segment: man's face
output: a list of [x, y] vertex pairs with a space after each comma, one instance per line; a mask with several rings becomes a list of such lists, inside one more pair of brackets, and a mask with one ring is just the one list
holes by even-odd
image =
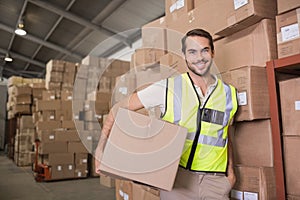
[[189, 70], [196, 74], [200, 76], [203, 76], [209, 73], [211, 65], [212, 65], [212, 59], [214, 55], [211, 49], [209, 44], [209, 40], [207, 38], [198, 36], [189, 36], [186, 40], [186, 44], [185, 59], [186, 59]]

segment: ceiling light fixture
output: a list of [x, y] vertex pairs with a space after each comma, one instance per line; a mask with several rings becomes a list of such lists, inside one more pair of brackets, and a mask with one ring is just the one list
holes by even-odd
[[7, 53], [4, 59], [6, 62], [12, 62], [13, 61], [12, 57], [9, 57], [11, 56]]
[[16, 34], [21, 36], [25, 36], [27, 33], [24, 29], [24, 21], [22, 20], [20, 20], [18, 24], [17, 29], [15, 31]]

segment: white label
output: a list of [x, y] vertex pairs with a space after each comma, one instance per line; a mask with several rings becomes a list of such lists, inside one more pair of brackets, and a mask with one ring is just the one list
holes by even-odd
[[295, 101], [295, 110], [300, 110], [300, 101]]
[[87, 163], [87, 159], [83, 159], [82, 162], [83, 163]]
[[92, 140], [92, 136], [87, 136], [87, 140]]
[[247, 105], [247, 93], [245, 92], [240, 92], [237, 94], [238, 98], [238, 105], [240, 106]]
[[49, 135], [49, 139], [52, 140], [54, 139], [54, 135]]
[[52, 115], [48, 118], [53, 119], [54, 119], [54, 115]]
[[72, 96], [68, 96], [67, 98], [68, 100], [72, 100]]
[[176, 3], [173, 3], [175, 4], [171, 5], [169, 9], [170, 13], [174, 12], [176, 9]]
[[81, 177], [83, 175], [81, 174], [83, 173], [79, 172], [77, 173], [78, 177]]
[[89, 109], [90, 106], [88, 105], [90, 104], [86, 104], [85, 107], [87, 109]]
[[75, 119], [79, 120], [77, 119], [79, 119], [79, 115], [75, 115], [74, 118]]
[[52, 95], [51, 97], [50, 95], [50, 99], [55, 99], [55, 96]]
[[178, 0], [176, 3], [176, 9], [180, 9], [180, 8], [184, 7], [184, 0]]
[[58, 165], [57, 168], [58, 171], [61, 171], [62, 170], [62, 166]]
[[282, 42], [288, 41], [294, 39], [298, 38], [299, 36], [299, 27], [297, 23], [296, 24], [288, 25], [290, 26], [281, 27]]
[[236, 10], [245, 5], [248, 4], [248, 0], [234, 0], [234, 9]]
[[244, 192], [244, 200], [258, 200], [258, 193], [248, 192]]
[[231, 192], [231, 197], [238, 200], [243, 200], [243, 192], [241, 191], [236, 190], [232, 189]]
[[71, 166], [70, 164], [68, 167], [69, 170], [72, 170], [73, 168], [72, 164]]
[[119, 190], [119, 194], [122, 198], [124, 195], [124, 194], [122, 190]]
[[127, 95], [128, 91], [127, 87], [120, 87], [119, 90], [120, 93], [124, 95]]
[[126, 193], [124, 193], [123, 199], [125, 200], [129, 200], [129, 195]]

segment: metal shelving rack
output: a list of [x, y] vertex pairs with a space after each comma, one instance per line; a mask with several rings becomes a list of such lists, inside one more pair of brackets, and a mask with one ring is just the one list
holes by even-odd
[[285, 184], [283, 158], [282, 145], [281, 126], [279, 104], [278, 98], [279, 98], [278, 94], [276, 72], [281, 72], [291, 74], [296, 74], [300, 76], [300, 54], [287, 57], [273, 60], [267, 62], [266, 64], [268, 81], [268, 85], [270, 100], [270, 110], [272, 133], [273, 146], [274, 158], [274, 164], [276, 180], [276, 189], [277, 199], [286, 199]]

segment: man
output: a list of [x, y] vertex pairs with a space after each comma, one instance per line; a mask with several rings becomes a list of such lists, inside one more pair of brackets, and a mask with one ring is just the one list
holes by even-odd
[[[188, 32], [182, 39], [182, 50], [187, 64], [188, 72], [183, 74], [160, 81], [150, 86], [145, 89], [131, 95], [127, 101], [122, 101], [118, 105], [113, 107], [103, 127], [100, 141], [96, 151], [96, 158], [101, 158], [101, 153], [114, 121], [113, 113], [117, 107], [121, 106], [132, 110], [136, 110], [144, 107], [149, 108], [159, 106], [162, 112], [162, 119], [188, 128], [188, 133], [180, 161], [180, 164], [174, 185], [173, 190], [169, 192], [161, 190], [161, 199], [179, 200], [186, 199], [229, 199], [228, 195], [235, 182], [235, 177], [233, 169], [233, 164], [231, 144], [229, 138], [229, 127], [232, 123], [235, 114], [237, 110], [237, 105], [236, 90], [231, 86], [224, 83], [210, 72], [213, 64], [214, 50], [213, 40], [210, 34], [202, 29], [195, 29]], [[96, 171], [100, 174], [99, 167], [100, 163], [96, 160]]]

